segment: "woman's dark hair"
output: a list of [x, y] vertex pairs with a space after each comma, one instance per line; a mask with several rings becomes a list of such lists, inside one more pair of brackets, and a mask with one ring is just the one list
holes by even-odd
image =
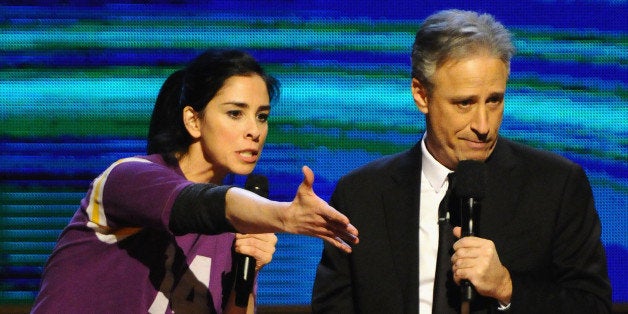
[[176, 71], [168, 77], [161, 88], [155, 104], [151, 118], [148, 137], [147, 154], [160, 153], [168, 164], [176, 164], [178, 155], [185, 154], [193, 141], [184, 125], [182, 115], [184, 106], [190, 106], [197, 112], [202, 112], [210, 101], [223, 86], [226, 80], [233, 76], [242, 76], [259, 75], [266, 84], [270, 101], [276, 98], [279, 93], [279, 82], [271, 76], [266, 74], [262, 68], [252, 56], [244, 52], [235, 50], [228, 50], [222, 51], [208, 50], [193, 60], [185, 69]]
[[159, 152], [161, 147], [165, 146], [159, 143], [167, 140], [165, 134], [167, 122], [170, 121], [169, 116], [174, 116], [179, 105], [179, 101], [181, 96], [181, 91], [185, 73], [184, 70], [177, 70], [168, 77], [161, 87], [155, 103], [151, 117], [148, 134], [147, 153], [152, 154]]

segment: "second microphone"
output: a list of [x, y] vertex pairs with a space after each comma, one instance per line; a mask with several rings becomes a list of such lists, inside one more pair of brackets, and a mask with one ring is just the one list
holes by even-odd
[[[250, 256], [241, 254], [236, 254], [237, 263], [235, 283], [235, 294], [236, 292], [235, 303], [237, 307], [247, 307], [249, 296], [252, 291], [255, 277], [255, 271], [256, 259]], [[268, 180], [265, 176], [257, 174], [250, 174], [246, 180], [244, 188], [263, 197], [268, 198], [269, 193]]]

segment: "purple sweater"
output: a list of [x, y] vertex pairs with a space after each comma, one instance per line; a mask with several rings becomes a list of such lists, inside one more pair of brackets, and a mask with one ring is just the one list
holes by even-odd
[[232, 284], [231, 280], [233, 232], [215, 235], [187, 234], [176, 237], [169, 228], [170, 214], [176, 199], [181, 191], [193, 183], [185, 179], [180, 169], [168, 167], [159, 155], [121, 159], [112, 165], [93, 181], [79, 208], [61, 235], [44, 269], [41, 287], [31, 313], [174, 313], [221, 313], [223, 301], [228, 297]]

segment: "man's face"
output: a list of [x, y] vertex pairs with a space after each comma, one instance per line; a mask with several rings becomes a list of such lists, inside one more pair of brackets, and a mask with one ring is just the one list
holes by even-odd
[[432, 78], [432, 82], [434, 87], [431, 94], [414, 78], [412, 84], [412, 91], [415, 102], [420, 111], [426, 115], [427, 129], [426, 145], [428, 150], [440, 163], [453, 170], [460, 160], [478, 160], [483, 161], [488, 158], [495, 146], [503, 115], [505, 90], [508, 77], [508, 68], [501, 59], [481, 54], [467, 58], [447, 61], [437, 69]]

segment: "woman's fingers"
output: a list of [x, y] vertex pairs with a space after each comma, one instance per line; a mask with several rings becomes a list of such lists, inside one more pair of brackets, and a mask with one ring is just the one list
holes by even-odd
[[234, 250], [238, 253], [253, 257], [256, 261], [256, 270], [259, 270], [263, 266], [271, 262], [274, 253], [276, 249], [277, 238], [275, 234], [271, 233], [261, 234], [238, 234], [237, 232], [234, 246]]
[[357, 228], [350, 224], [349, 219], [315, 194], [313, 189], [314, 177], [313, 171], [308, 166], [303, 166], [302, 170], [304, 177], [302, 182], [298, 189], [294, 200], [288, 210], [287, 215], [288, 219], [287, 230], [291, 233], [303, 234], [320, 238], [332, 244], [342, 250], [349, 253], [352, 251], [350, 246], [359, 243]]

